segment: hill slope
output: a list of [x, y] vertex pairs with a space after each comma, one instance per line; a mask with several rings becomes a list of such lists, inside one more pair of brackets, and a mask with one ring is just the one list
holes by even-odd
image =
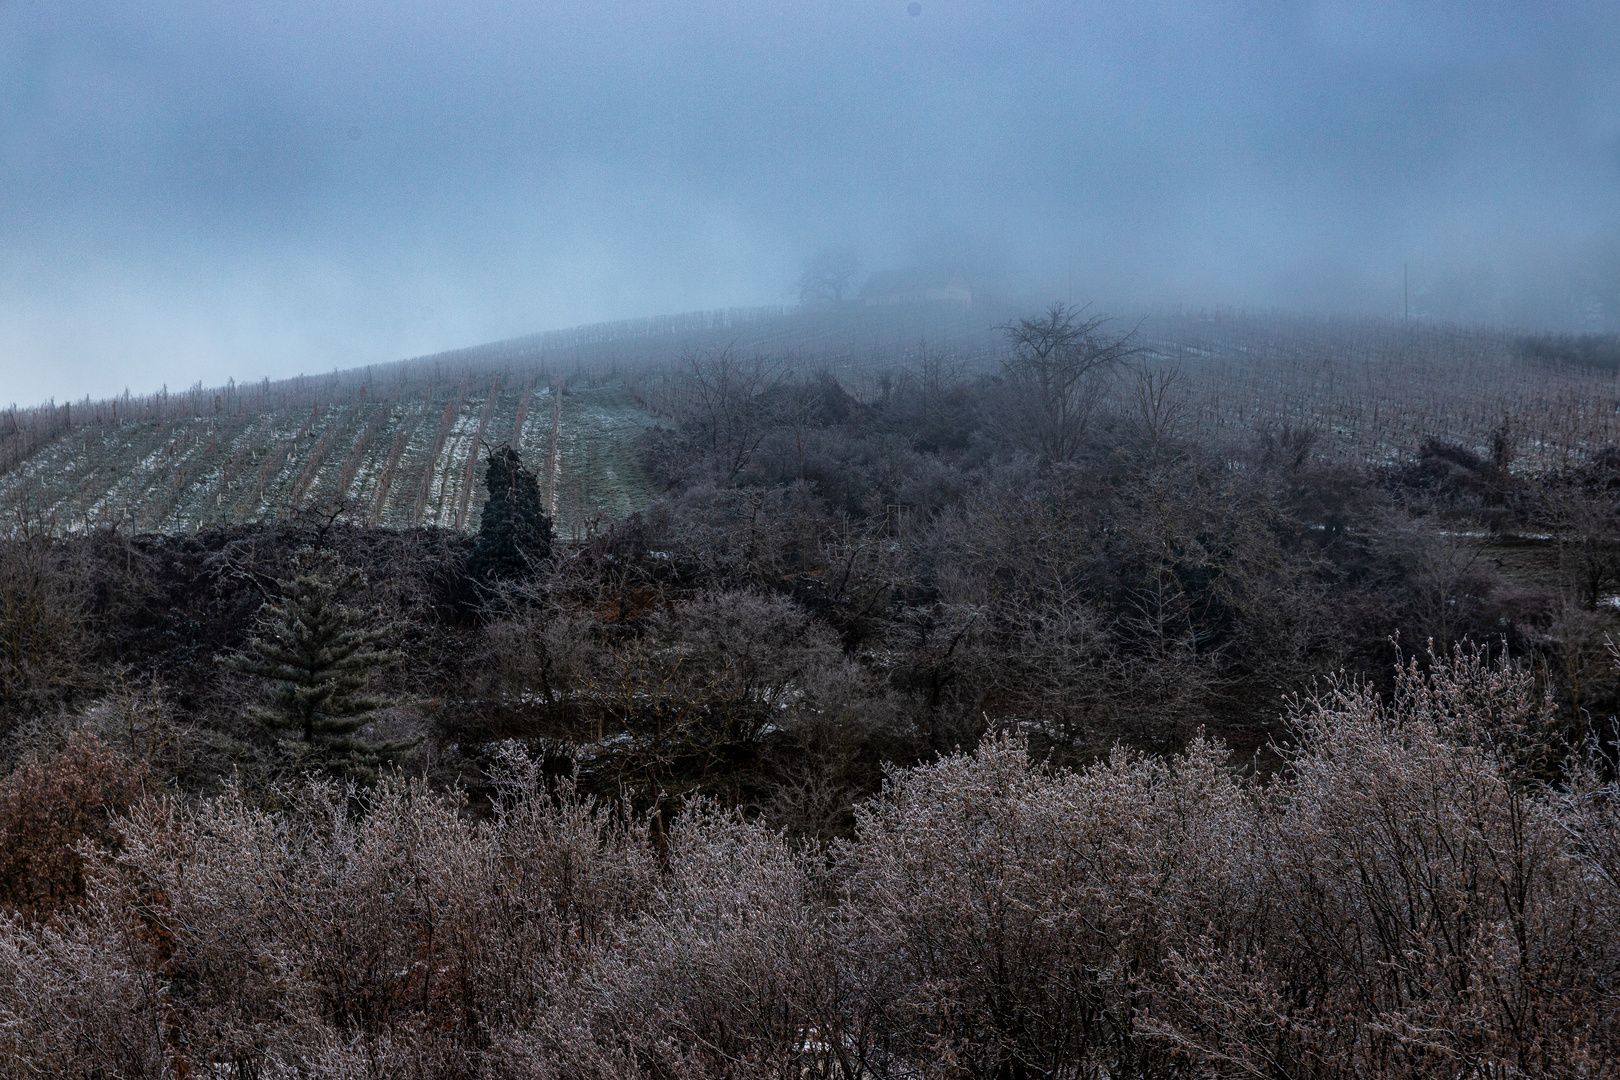
[[551, 455], [554, 420], [560, 462], [547, 492], [563, 522], [601, 513], [621, 515], [642, 506], [651, 495], [631, 448], [637, 434], [652, 422], [617, 380], [594, 385], [578, 380], [543, 386], [536, 377], [468, 374], [401, 399], [312, 403], [307, 411], [229, 409], [237, 395], [218, 395], [219, 409], [189, 416], [84, 425], [53, 440], [0, 479], [0, 502], [30, 505], [63, 528], [124, 521], [139, 531], [171, 532], [262, 518], [278, 509], [336, 497], [348, 499], [373, 524], [476, 528], [481, 500], [480, 446], [512, 442], [540, 472]]
[[838, 311], [767, 309], [692, 314], [581, 327], [378, 366], [290, 380], [82, 403], [0, 413], [0, 509], [69, 530], [114, 523], [139, 531], [172, 532], [264, 518], [286, 508], [335, 497], [347, 498], [374, 525], [429, 524], [476, 530], [482, 500], [480, 446], [512, 442], [541, 477], [562, 535], [588, 528], [594, 519], [623, 516], [647, 504], [653, 494], [634, 451], [635, 438], [655, 420], [639, 399], [633, 376], [689, 353], [723, 349], [804, 359], [849, 370], [925, 336], [985, 344], [992, 319], [981, 311], [914, 307]]
[[[633, 447], [639, 434], [656, 421], [676, 422], [681, 412], [683, 358], [728, 349], [741, 356], [768, 355], [802, 377], [827, 370], [858, 399], [875, 400], [891, 378], [923, 378], [952, 366], [993, 376], [1008, 310], [916, 304], [711, 312], [583, 327], [330, 375], [186, 392], [0, 412], [0, 515], [74, 529], [111, 522], [140, 531], [181, 531], [266, 517], [284, 509], [341, 495], [377, 525], [431, 524], [475, 530], [481, 502], [478, 447], [511, 441], [541, 476], [563, 536], [644, 506], [654, 496]], [[1506, 431], [1515, 447], [1515, 470], [1565, 469], [1620, 438], [1620, 374], [1611, 369], [1538, 361], [1511, 332], [1451, 326], [1227, 312], [1163, 312], [1140, 323], [1136, 371], [1174, 370], [1174, 422], [1238, 444], [1266, 431], [1307, 432], [1315, 452], [1375, 466], [1401, 461], [1433, 437], [1488, 455], [1496, 434]], [[1146, 401], [1128, 374], [1118, 385], [1127, 412]]]

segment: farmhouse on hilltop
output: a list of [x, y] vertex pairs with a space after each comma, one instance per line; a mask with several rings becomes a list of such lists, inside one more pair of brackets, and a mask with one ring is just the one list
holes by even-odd
[[964, 267], [921, 266], [874, 272], [868, 278], [858, 296], [868, 306], [928, 302], [950, 302], [965, 308], [972, 305], [973, 295]]

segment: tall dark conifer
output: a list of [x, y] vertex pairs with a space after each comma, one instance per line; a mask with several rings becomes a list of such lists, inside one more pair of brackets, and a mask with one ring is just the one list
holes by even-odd
[[240, 652], [223, 658], [226, 667], [273, 683], [269, 706], [255, 710], [255, 717], [267, 726], [292, 736], [286, 743], [302, 762], [369, 779], [383, 754], [405, 748], [409, 743], [371, 744], [355, 736], [388, 701], [364, 694], [372, 669], [398, 658], [379, 647], [390, 632], [369, 613], [358, 612], [343, 602], [363, 582], [360, 574], [312, 552], [295, 559], [293, 576], [275, 581], [274, 595], [262, 606], [256, 631]]
[[488, 455], [485, 477], [489, 499], [483, 509], [479, 535], [468, 565], [468, 573], [476, 583], [487, 587], [501, 581], [520, 580], [530, 575], [535, 564], [549, 557], [552, 538], [552, 522], [545, 512], [536, 476], [523, 466], [519, 454], [509, 446], [503, 446]]

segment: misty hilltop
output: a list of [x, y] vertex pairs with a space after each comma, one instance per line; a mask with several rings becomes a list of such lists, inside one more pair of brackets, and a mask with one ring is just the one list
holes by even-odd
[[825, 249], [852, 251], [867, 272], [960, 262], [1027, 304], [1093, 298], [1106, 310], [1235, 306], [1347, 316], [1400, 316], [1565, 332], [1620, 331], [1619, 13], [1613, 3], [1297, 4], [1040, 2], [1012, 7], [951, 0], [838, 0], [795, 4], [606, 2], [588, 5], [480, 0], [403, 7], [364, 1], [326, 9], [277, 0], [244, 11], [191, 1], [106, 4], [0, 3], [0, 402], [35, 403], [345, 368], [549, 329], [663, 313], [792, 302], [802, 261]]
[[[864, 296], [839, 304], [702, 313], [589, 326], [325, 375], [48, 406], [0, 414], [0, 503], [73, 531], [107, 524], [142, 531], [184, 531], [255, 520], [307, 505], [340, 503], [372, 525], [477, 528], [482, 495], [477, 481], [479, 456], [504, 443], [520, 451], [544, 480], [549, 509], [566, 536], [646, 508], [657, 493], [637, 448], [644, 433], [677, 415], [665, 388], [685, 359], [724, 352], [743, 358], [767, 357], [802, 376], [824, 371], [859, 401], [873, 401], [902, 373], [933, 355], [964, 371], [992, 377], [1006, 344], [995, 326], [1008, 317], [1000, 304], [962, 304], [947, 273], [872, 275]], [[1469, 328], [1388, 321], [1172, 311], [1111, 321], [1122, 330], [1135, 326], [1146, 364], [1174, 367], [1188, 386], [1200, 431], [1249, 431], [1280, 424], [1320, 431], [1334, 452], [1364, 463], [1389, 463], [1416, 452], [1425, 437], [1446, 437], [1486, 454], [1494, 428], [1512, 418], [1528, 468], [1554, 468], [1609, 442], [1615, 424], [1613, 347]]]

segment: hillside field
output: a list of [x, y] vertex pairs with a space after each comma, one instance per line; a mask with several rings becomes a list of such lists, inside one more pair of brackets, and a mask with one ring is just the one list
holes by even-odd
[[[70, 532], [108, 523], [138, 532], [175, 532], [256, 520], [324, 500], [343, 499], [370, 525], [478, 528], [480, 501], [479, 449], [511, 441], [545, 482], [561, 537], [571, 537], [646, 506], [655, 494], [638, 460], [635, 441], [650, 425], [681, 423], [688, 405], [667, 389], [679, 383], [683, 356], [769, 357], [784, 372], [829, 372], [856, 400], [872, 401], [899, 377], [995, 377], [1003, 343], [997, 328], [1012, 316], [997, 308], [918, 307], [718, 312], [589, 327], [322, 376], [21, 409], [0, 413], [0, 503], [9, 522], [24, 518]], [[1614, 369], [1529, 358], [1508, 332], [1427, 324], [1173, 311], [1113, 321], [1116, 329], [1136, 328], [1135, 370], [1174, 373], [1181, 412], [1200, 438], [1245, 439], [1262, 430], [1310, 430], [1317, 453], [1371, 467], [1409, 461], [1432, 436], [1488, 455], [1494, 434], [1506, 425], [1515, 447], [1514, 471], [1536, 473], [1570, 467], [1620, 436], [1620, 378]]]

